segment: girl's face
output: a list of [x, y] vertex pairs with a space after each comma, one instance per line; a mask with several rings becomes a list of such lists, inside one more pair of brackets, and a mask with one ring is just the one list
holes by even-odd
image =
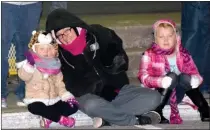
[[42, 57], [47, 58], [55, 58], [57, 55], [57, 51], [54, 47], [53, 45], [45, 44], [41, 45], [35, 45], [35, 49], [36, 53]]
[[167, 27], [157, 27], [155, 37], [155, 42], [161, 47], [159, 48], [165, 49], [169, 49], [173, 48], [176, 44], [177, 42], [176, 38], [176, 34], [173, 28], [169, 26]]

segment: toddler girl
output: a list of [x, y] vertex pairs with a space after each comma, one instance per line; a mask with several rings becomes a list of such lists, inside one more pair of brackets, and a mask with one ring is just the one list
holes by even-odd
[[58, 53], [56, 49], [56, 44], [52, 45], [52, 39], [51, 34], [47, 34], [41, 31], [33, 31], [33, 35], [30, 42], [29, 46], [29, 50], [26, 54], [26, 60], [23, 61], [17, 64], [18, 71], [18, 75], [26, 84], [26, 95], [24, 101], [27, 105], [28, 109], [32, 114], [39, 115], [42, 117], [40, 125], [45, 128], [49, 128], [52, 121], [57, 122], [62, 125], [69, 127], [73, 127], [75, 124], [75, 119], [68, 116], [78, 111], [78, 104], [74, 97], [71, 93], [66, 90], [65, 85], [63, 81], [63, 76], [60, 70], [61, 64], [57, 57]]

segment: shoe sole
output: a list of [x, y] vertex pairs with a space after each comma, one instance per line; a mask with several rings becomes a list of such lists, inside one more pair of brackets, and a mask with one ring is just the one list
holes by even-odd
[[15, 104], [19, 107], [26, 107], [27, 105], [23, 103], [18, 102]]
[[210, 120], [210, 118], [202, 118], [201, 121], [204, 122], [209, 122]]
[[41, 128], [45, 128], [45, 125], [43, 120], [41, 118], [40, 122], [40, 126]]
[[142, 114], [142, 116], [150, 117], [151, 119], [151, 124], [159, 124], [161, 121], [161, 117], [158, 113], [154, 111], [152, 111]]
[[45, 123], [45, 121], [43, 117], [41, 117], [40, 120], [40, 127], [45, 129], [49, 128], [49, 126], [47, 127]]
[[103, 122], [102, 118], [96, 117], [94, 117], [93, 120], [93, 126], [94, 128], [98, 128], [102, 126]]
[[7, 106], [1, 106], [1, 108], [7, 108]]

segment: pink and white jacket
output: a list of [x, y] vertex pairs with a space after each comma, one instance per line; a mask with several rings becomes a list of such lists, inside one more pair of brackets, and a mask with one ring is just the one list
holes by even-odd
[[[144, 87], [155, 88], [161, 88], [161, 82], [164, 76], [170, 71], [170, 67], [167, 59], [165, 55], [157, 54], [151, 47], [144, 52], [144, 54], [141, 59], [140, 64], [138, 75], [138, 77], [140, 81]], [[177, 33], [177, 45], [175, 49], [176, 53], [176, 59], [177, 57], [176, 63], [177, 61], [177, 66], [180, 72], [198, 78], [200, 84], [202, 83], [203, 79], [200, 75], [196, 66], [191, 56], [186, 49], [182, 47], [181, 42], [180, 36]], [[164, 23], [162, 22], [171, 24], [174, 28], [176, 31], [176, 24], [169, 20], [160, 20], [153, 25], [153, 29], [157, 28], [157, 24]]]

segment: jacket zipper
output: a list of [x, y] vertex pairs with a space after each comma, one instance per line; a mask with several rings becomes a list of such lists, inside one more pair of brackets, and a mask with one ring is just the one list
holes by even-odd
[[62, 57], [67, 64], [74, 69], [76, 68], [66, 60], [61, 51], [60, 52], [60, 53]]
[[[100, 76], [97, 70], [93, 64], [92, 66], [96, 74], [100, 77]], [[87, 63], [89, 63], [89, 62], [84, 53], [81, 54], [84, 56], [84, 57]]]
[[[99, 78], [100, 79], [99, 82], [100, 80], [102, 87], [103, 85], [103, 81], [100, 75], [94, 65], [92, 63], [92, 66], [95, 72]], [[81, 54], [84, 56], [84, 57], [87, 63], [89, 63], [89, 62], [84, 53]]]

